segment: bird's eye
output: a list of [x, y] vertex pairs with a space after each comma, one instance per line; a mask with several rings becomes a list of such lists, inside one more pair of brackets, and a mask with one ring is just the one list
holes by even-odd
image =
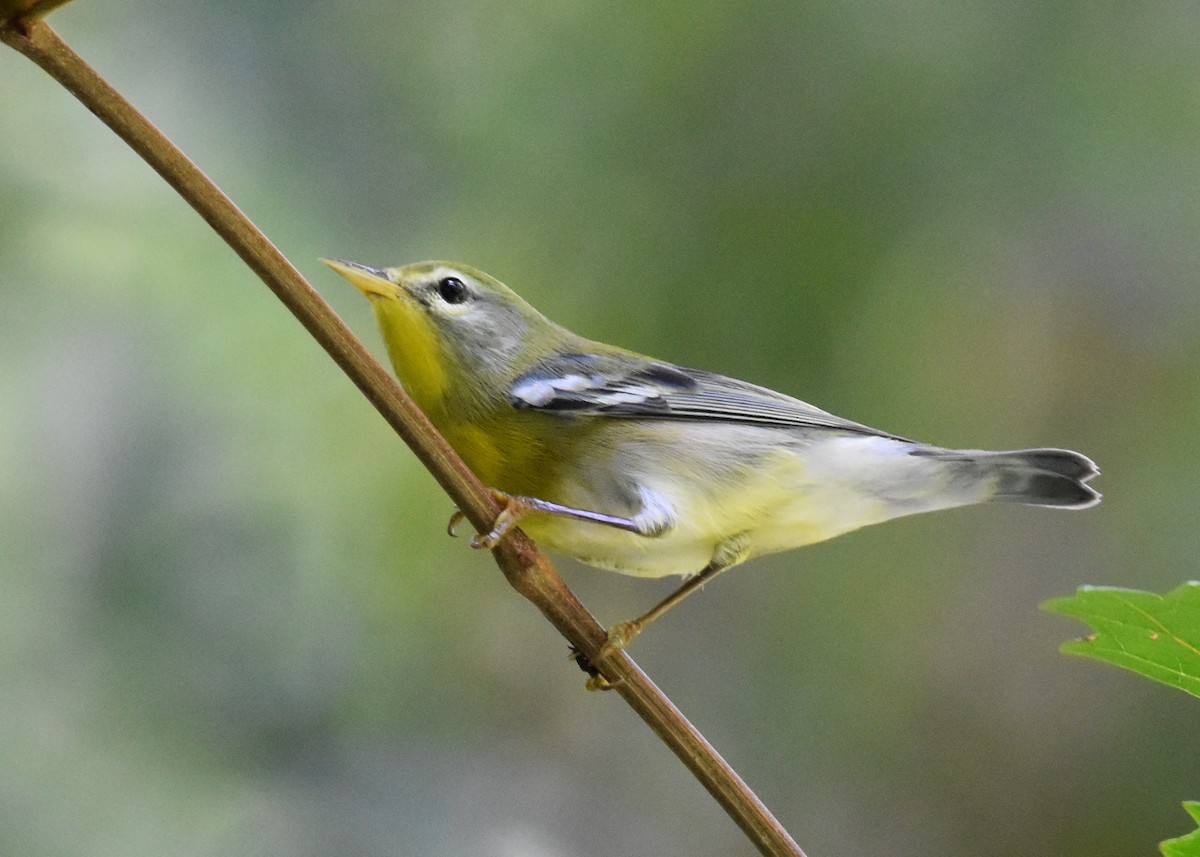
[[460, 279], [453, 277], [447, 277], [440, 280], [437, 284], [437, 290], [441, 298], [448, 304], [460, 304], [466, 301], [469, 295], [467, 287]]

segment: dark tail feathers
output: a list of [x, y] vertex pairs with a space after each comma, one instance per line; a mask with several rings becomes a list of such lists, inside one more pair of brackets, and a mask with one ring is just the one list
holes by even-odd
[[1078, 509], [1094, 505], [1100, 501], [1101, 495], [1085, 483], [1100, 473], [1095, 463], [1081, 453], [1062, 449], [1044, 448], [1000, 452], [953, 450], [939, 450], [933, 455], [972, 464], [980, 479], [996, 479], [993, 501], [1042, 506]]

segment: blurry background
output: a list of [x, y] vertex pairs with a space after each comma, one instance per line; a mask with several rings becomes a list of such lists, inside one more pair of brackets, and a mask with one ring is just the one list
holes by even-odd
[[[325, 254], [382, 264], [446, 257], [479, 265], [579, 332], [781, 389], [860, 421], [943, 445], [1000, 448], [1053, 444], [1081, 449], [1102, 464], [1104, 505], [1082, 514], [993, 506], [907, 519], [744, 567], [717, 581], [634, 644], [631, 652], [758, 791], [810, 855], [1142, 855], [1190, 826], [1178, 802], [1200, 797], [1200, 704], [1182, 694], [1055, 650], [1084, 627], [1038, 611], [1038, 603], [1088, 582], [1164, 590], [1200, 573], [1200, 108], [1200, 18], [1191, 2], [678, 4], [213, 2], [76, 0], [52, 24], [213, 176], [305, 272], [376, 353], [383, 353], [365, 301], [315, 260]], [[587, 693], [562, 641], [483, 556], [442, 534], [451, 505], [358, 393], [261, 284], [148, 168], [34, 65], [5, 49], [0, 65], [0, 850], [13, 855], [727, 855], [751, 851], [735, 827], [615, 696]], [[671, 587], [562, 564], [567, 579], [604, 623], [639, 613]]]

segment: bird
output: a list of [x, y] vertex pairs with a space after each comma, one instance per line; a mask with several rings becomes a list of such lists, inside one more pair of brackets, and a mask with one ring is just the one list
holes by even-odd
[[369, 299], [396, 376], [422, 411], [484, 484], [492, 488], [504, 507], [492, 530], [475, 538], [475, 546], [494, 547], [515, 524], [550, 550], [599, 568], [642, 577], [683, 576], [680, 586], [646, 613], [610, 627], [599, 657], [619, 651], [648, 625], [720, 573], [753, 558], [798, 548], [905, 515], [982, 503], [1007, 503], [1080, 510], [1097, 504], [1102, 496], [1087, 483], [1100, 472], [1088, 456], [1059, 447], [996, 451], [945, 448], [916, 441], [843, 418], [780, 392], [706, 370], [689, 368], [583, 337], [548, 319], [500, 281], [466, 264], [438, 261], [379, 268], [340, 259], [321, 259]]

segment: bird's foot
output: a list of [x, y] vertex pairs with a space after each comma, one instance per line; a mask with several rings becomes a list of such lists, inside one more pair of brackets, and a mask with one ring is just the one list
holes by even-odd
[[578, 648], [571, 646], [569, 656], [589, 677], [585, 684], [585, 688], [590, 691], [605, 691], [613, 689], [621, 683], [624, 679], [611, 680], [605, 676], [594, 666], [589, 658]]
[[[489, 532], [476, 534], [470, 542], [472, 549], [493, 549], [521, 519], [531, 511], [532, 507], [524, 498], [516, 497], [494, 489], [489, 489], [492, 496], [502, 508]], [[465, 518], [465, 514], [460, 510], [455, 510], [448, 523], [447, 532], [451, 537], [455, 537], [457, 528]]]
[[644, 623], [640, 620], [617, 622], [608, 630], [607, 637], [598, 654], [599, 659], [604, 660], [622, 651], [629, 642], [641, 632]]

